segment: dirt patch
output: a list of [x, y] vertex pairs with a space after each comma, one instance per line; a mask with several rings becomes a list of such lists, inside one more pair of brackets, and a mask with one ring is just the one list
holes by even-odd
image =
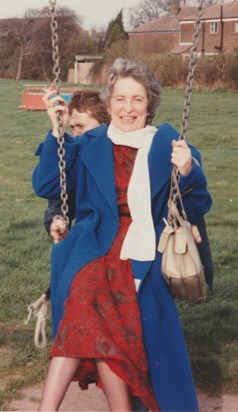
[[210, 397], [206, 394], [202, 392], [198, 392], [198, 394], [199, 408], [200, 412], [214, 412], [212, 411], [221, 412], [237, 412], [238, 410], [238, 396], [226, 395], [224, 394], [219, 397]]
[[[62, 404], [59, 410], [67, 412], [75, 412], [73, 411], [83, 412], [81, 411], [87, 412], [91, 411], [92, 412], [104, 412], [109, 411], [107, 402], [103, 392], [94, 385], [90, 385], [89, 390], [85, 391], [80, 390], [77, 383], [72, 383], [69, 388]], [[25, 389], [22, 393], [21, 399], [13, 400], [9, 405], [9, 411], [36, 411], [38, 407], [43, 387], [43, 384]]]
[[[81, 391], [76, 383], [72, 383], [69, 388], [59, 411], [72, 412], [108, 412], [109, 410], [107, 402], [105, 397], [101, 390], [94, 385], [90, 385], [90, 389], [86, 391]], [[198, 392], [199, 408], [201, 412], [238, 412], [238, 396], [227, 395], [223, 395], [219, 397], [210, 397], [206, 394], [202, 392]], [[37, 410], [39, 404], [43, 386], [43, 384], [28, 388], [22, 391], [21, 399], [18, 399], [11, 402], [7, 411], [30, 411], [32, 412]]]

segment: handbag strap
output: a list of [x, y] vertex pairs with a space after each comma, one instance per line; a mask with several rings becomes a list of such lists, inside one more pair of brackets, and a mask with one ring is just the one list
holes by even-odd
[[[175, 165], [173, 167], [171, 176], [170, 191], [168, 203], [168, 223], [174, 227], [175, 228], [181, 226], [183, 220], [187, 221], [187, 216], [184, 207], [180, 190], [178, 182], [178, 171]], [[179, 213], [177, 205], [179, 201], [180, 207], [180, 211]]]

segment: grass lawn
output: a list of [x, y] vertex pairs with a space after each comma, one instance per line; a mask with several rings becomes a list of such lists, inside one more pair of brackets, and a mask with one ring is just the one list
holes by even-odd
[[[50, 346], [50, 316], [47, 327], [49, 342], [47, 349], [41, 350], [34, 349], [33, 338], [35, 325], [33, 321], [26, 327], [23, 322], [27, 315], [27, 305], [39, 297], [48, 285], [49, 277], [51, 242], [43, 227], [43, 214], [46, 204], [45, 200], [36, 197], [31, 186], [31, 174], [36, 162], [34, 152], [39, 142], [43, 140], [50, 124], [45, 112], [29, 112], [19, 109], [23, 82], [0, 80], [1, 91], [0, 98], [0, 112], [1, 116], [0, 129], [1, 148], [0, 155], [0, 177], [1, 181], [0, 204], [0, 240], [1, 244], [0, 275], [1, 286], [0, 327], [0, 356], [1, 370], [0, 393], [0, 411], [5, 409], [9, 400], [17, 397], [20, 389], [43, 379], [48, 363], [48, 353]], [[187, 135], [189, 142], [195, 145], [202, 152], [203, 162], [214, 204], [206, 219], [215, 267], [215, 284], [213, 293], [209, 293], [206, 302], [198, 305], [178, 304], [190, 354], [192, 366], [197, 387], [211, 393], [218, 391], [238, 393], [238, 279], [237, 274], [238, 216], [237, 211], [238, 189], [236, 185], [238, 148], [238, 139], [237, 92], [221, 91], [194, 91]], [[179, 128], [182, 114], [184, 90], [164, 89], [162, 93], [162, 102], [154, 122], [156, 124], [166, 121]]]

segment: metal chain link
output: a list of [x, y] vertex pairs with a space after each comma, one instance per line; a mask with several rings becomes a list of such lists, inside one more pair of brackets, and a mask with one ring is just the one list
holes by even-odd
[[187, 129], [190, 106], [194, 76], [198, 51], [199, 34], [201, 26], [201, 18], [204, 10], [205, 0], [199, 0], [199, 3], [197, 12], [197, 16], [196, 20], [194, 24], [194, 30], [192, 40], [192, 46], [188, 68], [188, 73], [186, 81], [187, 85], [185, 91], [185, 96], [181, 126], [181, 130], [180, 134], [179, 139], [186, 139], [186, 133]]
[[[184, 102], [182, 118], [181, 125], [181, 129], [179, 137], [179, 140], [186, 140], [186, 133], [188, 125], [188, 119], [189, 115], [192, 92], [194, 76], [195, 72], [198, 50], [199, 34], [201, 26], [201, 19], [204, 9], [205, 4], [205, 0], [199, 0], [199, 4], [198, 6], [196, 20], [194, 24], [194, 30], [192, 40], [192, 46], [188, 68], [188, 73], [186, 81], [185, 97]], [[176, 181], [179, 182], [180, 176], [177, 167], [173, 166], [172, 175], [172, 182], [170, 192], [170, 197], [175, 204], [179, 194], [178, 194]]]
[[[57, 111], [57, 116], [58, 132], [59, 136], [57, 140], [59, 145], [58, 151], [59, 161], [60, 183], [61, 191], [61, 198], [62, 202], [61, 209], [63, 216], [65, 222], [68, 230], [69, 221], [68, 214], [68, 206], [67, 202], [68, 196], [66, 188], [66, 171], [65, 152], [64, 145], [65, 141], [64, 136], [63, 121], [63, 117], [61, 113]], [[55, 77], [54, 82], [56, 89], [56, 95], [60, 94], [61, 81], [60, 78], [60, 61], [59, 56], [58, 35], [57, 31], [58, 27], [56, 16], [56, 0], [49, 0], [50, 5], [51, 17], [52, 48], [53, 68], [53, 72]]]

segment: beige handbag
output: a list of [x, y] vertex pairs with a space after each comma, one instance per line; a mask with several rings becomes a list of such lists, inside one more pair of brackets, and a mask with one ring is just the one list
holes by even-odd
[[[161, 235], [158, 247], [158, 251], [162, 253], [162, 274], [169, 286], [173, 297], [188, 301], [192, 303], [206, 298], [206, 288], [203, 268], [195, 241], [191, 231], [191, 226], [187, 219], [182, 200], [178, 182], [176, 169], [174, 166], [171, 179], [171, 189], [170, 189], [168, 218], [166, 222], [166, 226]], [[181, 211], [179, 212], [177, 205], [179, 203]]]

